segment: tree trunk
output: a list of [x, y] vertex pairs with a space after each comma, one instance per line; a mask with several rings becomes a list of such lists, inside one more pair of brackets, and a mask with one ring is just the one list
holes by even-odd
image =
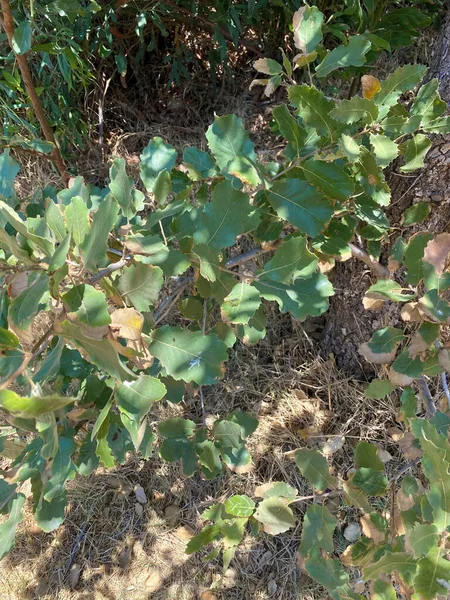
[[[323, 333], [322, 350], [326, 355], [333, 354], [339, 367], [349, 374], [362, 379], [370, 378], [374, 373], [372, 366], [358, 354], [358, 346], [369, 339], [374, 331], [387, 325], [394, 325], [400, 321], [398, 304], [388, 302], [382, 310], [373, 312], [365, 310], [362, 304], [362, 299], [367, 288], [375, 282], [367, 266], [354, 260], [335, 265], [333, 282], [336, 294], [331, 300], [329, 312]], [[425, 230], [435, 233], [447, 231], [450, 224], [450, 136], [440, 136], [435, 134], [432, 147], [427, 156], [426, 165], [421, 171], [407, 176], [393, 172], [387, 177], [391, 188], [391, 205], [389, 209], [389, 217], [392, 224], [399, 224], [404, 211], [417, 199], [432, 202], [432, 210], [428, 219], [416, 227], [415, 231]], [[438, 38], [435, 42], [427, 79], [436, 77], [440, 82], [440, 94], [445, 101], [450, 102], [450, 12], [448, 12]]]

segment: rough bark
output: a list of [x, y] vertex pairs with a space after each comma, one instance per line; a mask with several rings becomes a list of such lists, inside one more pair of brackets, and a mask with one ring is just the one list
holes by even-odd
[[[399, 322], [399, 311], [396, 303], [389, 303], [380, 311], [373, 312], [364, 310], [362, 299], [367, 288], [376, 281], [367, 266], [352, 259], [335, 267], [333, 281], [337, 293], [331, 300], [329, 313], [326, 320], [322, 341], [322, 349], [325, 354], [334, 354], [337, 363], [343, 370], [352, 375], [363, 379], [373, 376], [373, 367], [358, 354], [358, 346], [369, 339], [373, 332], [381, 327]], [[423, 223], [416, 227], [416, 231], [425, 230], [436, 233], [447, 231], [450, 224], [450, 136], [436, 136], [433, 141], [433, 146], [427, 156], [426, 165], [421, 171], [408, 176], [400, 175], [393, 170], [388, 178], [392, 198], [389, 216], [392, 223], [399, 224], [404, 211], [417, 199], [432, 202], [432, 210], [429, 218]], [[437, 76], [440, 82], [440, 94], [445, 101], [450, 102], [450, 10], [444, 21], [443, 26], [434, 46], [427, 80]]]

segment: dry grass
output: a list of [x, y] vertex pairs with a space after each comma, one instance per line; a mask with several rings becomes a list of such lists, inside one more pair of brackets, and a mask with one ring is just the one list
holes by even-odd
[[[186, 541], [178, 530], [183, 526], [198, 531], [202, 524], [200, 513], [212, 503], [237, 493], [253, 495], [256, 485], [273, 480], [285, 481], [296, 487], [300, 495], [310, 494], [311, 490], [286, 452], [305, 446], [321, 447], [331, 436], [345, 434], [347, 443], [333, 457], [332, 463], [336, 473], [343, 476], [352, 465], [352, 448], [360, 438], [378, 442], [394, 456], [387, 469], [395, 472], [401, 459], [386, 437], [386, 429], [395, 422], [396, 408], [394, 400], [373, 403], [363, 396], [361, 385], [338, 372], [332, 358], [326, 361], [311, 354], [308, 340], [288, 316], [275, 315], [270, 320], [273, 326], [265, 340], [255, 347], [249, 348], [239, 344], [230, 359], [225, 379], [215, 388], [206, 389], [205, 401], [208, 414], [223, 416], [238, 408], [258, 416], [261, 425], [249, 441], [254, 467], [249, 474], [241, 475], [225, 472], [214, 481], [204, 481], [197, 475], [190, 479], [183, 478], [179, 465], [167, 465], [156, 455], [146, 462], [131, 456], [127, 464], [110, 473], [100, 469], [88, 478], [78, 478], [69, 484], [69, 503], [65, 525], [48, 535], [35, 528], [29, 505], [14, 550], [0, 565], [1, 600], [49, 599], [68, 600], [127, 600], [162, 599], [191, 600], [220, 578], [220, 561], [204, 562], [205, 550], [191, 557], [184, 553]], [[225, 587], [216, 592], [221, 599], [232, 600], [295, 599], [316, 600], [326, 596], [296, 565], [296, 553], [301, 531], [299, 527], [275, 538], [263, 534], [257, 539], [248, 536], [238, 551]], [[200, 419], [199, 400], [190, 395], [182, 406], [161, 406], [161, 416], [181, 414]], [[355, 517], [355, 511], [335, 501], [328, 506], [344, 524]], [[141, 517], [135, 511], [136, 499], [133, 490], [137, 483], [144, 488], [148, 501]], [[160, 578], [160, 588], [152, 594], [148, 586], [150, 576]], [[82, 572], [73, 590], [70, 584], [71, 570], [79, 568]], [[345, 547], [345, 540], [338, 531], [335, 542], [342, 551]], [[307, 502], [295, 503], [297, 517], [305, 510]]]

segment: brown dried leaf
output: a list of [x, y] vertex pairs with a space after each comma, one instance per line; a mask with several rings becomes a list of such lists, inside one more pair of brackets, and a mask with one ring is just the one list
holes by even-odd
[[411, 432], [406, 432], [402, 438], [398, 442], [401, 451], [404, 456], [408, 461], [413, 460], [420, 458], [423, 454], [422, 450], [414, 445], [415, 438]]
[[432, 240], [430, 240], [425, 248], [423, 260], [433, 266], [437, 275], [440, 276], [448, 268], [448, 256], [450, 252], [450, 233], [440, 233]]
[[438, 358], [440, 366], [443, 368], [447, 371], [450, 372], [450, 354], [449, 350], [445, 349], [444, 349], [439, 352]]
[[343, 447], [345, 443], [345, 437], [342, 435], [338, 435], [328, 439], [324, 445], [322, 449], [322, 453], [326, 456], [331, 456]]
[[7, 285], [7, 292], [11, 299], [14, 299], [24, 291], [30, 287], [29, 279], [31, 274], [33, 273], [33, 270], [27, 270], [8, 276], [4, 279]]
[[420, 322], [423, 320], [419, 310], [417, 302], [412, 302], [404, 305], [401, 311], [401, 317], [403, 321], [408, 322]]
[[155, 570], [156, 571], [152, 571], [145, 581], [145, 587], [148, 593], [152, 593], [157, 591], [162, 587], [163, 580], [159, 571]]
[[396, 427], [391, 427], [386, 430], [386, 432], [393, 441], [396, 442], [403, 438], [404, 432], [404, 431]]
[[374, 311], [379, 310], [383, 307], [385, 303], [384, 300], [375, 298], [371, 298], [366, 295], [364, 297], [362, 302], [365, 309]]
[[209, 590], [204, 590], [200, 595], [200, 596], [199, 600], [218, 600], [218, 598], [214, 593]]
[[374, 353], [370, 348], [367, 342], [359, 345], [358, 351], [366, 360], [375, 364], [387, 364], [393, 361], [395, 357], [397, 350], [396, 348], [388, 353]]
[[401, 513], [408, 510], [414, 506], [415, 502], [413, 495], [406, 496], [401, 488], [396, 492], [396, 503], [398, 508]]
[[262, 73], [270, 76], [271, 74], [270, 67], [269, 69], [268, 63], [268, 59], [266, 58], [261, 58], [257, 60], [253, 63], [253, 65], [254, 69], [260, 73]]
[[147, 502], [147, 498], [144, 489], [138, 484], [139, 485], [135, 485], [134, 490], [136, 498], [137, 501], [141, 504], [146, 504]]
[[119, 337], [135, 341], [140, 340], [144, 321], [143, 315], [134, 308], [122, 308], [116, 310], [111, 313], [111, 321], [110, 328], [114, 337]]
[[179, 527], [176, 531], [176, 534], [180, 539], [185, 540], [190, 540], [195, 534], [194, 530], [190, 527], [188, 526], [181, 526], [183, 527]]
[[410, 345], [408, 348], [408, 350], [410, 357], [414, 358], [418, 355], [424, 352], [429, 346], [428, 342], [424, 340], [418, 331], [417, 331], [412, 338]]
[[299, 35], [298, 31], [301, 25], [306, 7], [301, 7], [294, 13], [293, 18], [294, 44], [297, 49], [301, 50], [302, 53], [306, 53], [306, 47], [304, 43], [301, 39]]
[[392, 384], [396, 386], [404, 387], [410, 385], [415, 379], [405, 375], [397, 372], [391, 367], [389, 371], [388, 377]]
[[386, 537], [385, 533], [377, 529], [371, 520], [369, 515], [363, 515], [360, 519], [360, 521], [363, 533], [365, 536], [371, 538], [375, 544], [379, 544], [385, 541], [385, 537]]

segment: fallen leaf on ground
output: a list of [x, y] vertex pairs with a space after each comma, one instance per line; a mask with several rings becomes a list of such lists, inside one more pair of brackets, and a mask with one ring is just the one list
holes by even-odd
[[137, 500], [140, 504], [146, 504], [147, 502], [147, 498], [143, 488], [139, 485], [136, 485], [134, 488], [135, 495]]
[[151, 572], [149, 576], [146, 578], [145, 583], [145, 587], [148, 592], [152, 593], [160, 589], [162, 584], [162, 578], [159, 572], [155, 570], [155, 571]]

